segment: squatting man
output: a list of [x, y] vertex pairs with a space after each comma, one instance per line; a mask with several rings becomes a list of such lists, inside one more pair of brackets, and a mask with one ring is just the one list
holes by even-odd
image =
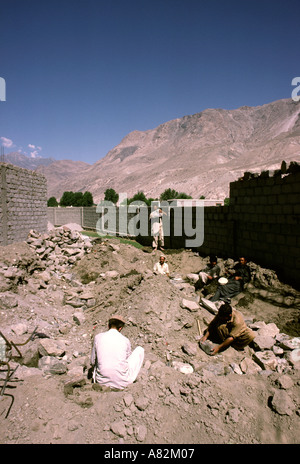
[[209, 339], [213, 342], [218, 344], [207, 354], [214, 355], [225, 350], [230, 346], [231, 346], [238, 350], [243, 350], [247, 345], [251, 344], [255, 336], [254, 332], [247, 326], [241, 313], [231, 307], [230, 303], [223, 303], [221, 307], [219, 308], [218, 313], [211, 322], [204, 333], [203, 337], [200, 340], [200, 347]]
[[91, 357], [91, 363], [93, 370], [93, 382], [99, 384], [104, 387], [109, 387], [113, 389], [123, 389], [136, 380], [144, 360], [144, 349], [138, 346], [131, 352], [131, 344], [128, 338], [124, 336], [121, 332], [125, 325], [125, 321], [123, 317], [118, 315], [114, 315], [109, 319], [108, 326], [108, 331], [97, 334], [94, 339]]

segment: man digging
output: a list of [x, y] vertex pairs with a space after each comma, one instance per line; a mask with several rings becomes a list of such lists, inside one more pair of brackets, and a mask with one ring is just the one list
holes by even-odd
[[[255, 337], [254, 332], [249, 328], [247, 326], [242, 315], [239, 311], [233, 309], [228, 303], [224, 303], [219, 309], [217, 314], [206, 329], [203, 336], [200, 340], [200, 347], [208, 354], [213, 356], [220, 352], [225, 350], [230, 346], [240, 351], [252, 342]], [[214, 345], [207, 342], [208, 338], [213, 342], [218, 344]]]

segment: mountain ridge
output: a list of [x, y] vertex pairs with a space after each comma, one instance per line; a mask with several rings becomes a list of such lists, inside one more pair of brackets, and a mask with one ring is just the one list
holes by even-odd
[[[155, 128], [144, 131], [135, 130], [129, 133], [102, 158], [91, 165], [72, 166], [68, 173], [68, 165], [58, 168], [57, 161], [47, 166], [40, 166], [36, 169], [45, 175], [48, 181], [48, 196], [60, 197], [64, 191], [91, 191], [96, 202], [104, 198], [104, 193], [107, 188], [113, 188], [119, 193], [126, 193], [129, 197], [141, 190], [149, 197], [156, 198], [169, 187], [197, 198], [203, 195], [207, 198], [224, 198], [229, 196], [229, 184], [242, 176], [245, 171], [259, 172], [265, 170], [279, 168], [282, 161], [300, 161], [300, 102], [296, 102], [291, 99], [283, 99], [255, 107], [244, 106], [232, 110], [208, 108], [199, 113], [188, 115], [165, 122]], [[54, 173], [57, 166], [60, 177]]]
[[11, 152], [5, 155], [4, 156], [4, 162], [6, 162], [25, 169], [34, 170], [38, 167], [41, 166], [47, 166], [51, 164], [56, 161], [54, 158], [32, 157], [30, 157], [18, 152]]

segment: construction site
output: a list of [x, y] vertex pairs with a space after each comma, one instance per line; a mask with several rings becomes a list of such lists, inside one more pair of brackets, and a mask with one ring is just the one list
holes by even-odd
[[[231, 347], [215, 356], [209, 356], [200, 346], [199, 339], [215, 316], [201, 305], [201, 296], [209, 298], [216, 289], [209, 286], [200, 292], [195, 290], [195, 281], [199, 271], [207, 265], [209, 257], [204, 251], [181, 247], [171, 248], [165, 247], [164, 254], [170, 270], [170, 276], [156, 275], [152, 270], [162, 251], [153, 252], [151, 246], [124, 238], [91, 236], [76, 223], [50, 224], [37, 207], [42, 231], [31, 226], [23, 239], [18, 238], [0, 247], [0, 328], [1, 334], [0, 421], [0, 443], [5, 444], [113, 444], [117, 445], [156, 444], [299, 444], [300, 384], [300, 290], [288, 281], [287, 267], [282, 267], [284, 279], [272, 268], [250, 259], [251, 282], [231, 303], [243, 316], [248, 327], [255, 332], [254, 346], [238, 351]], [[92, 382], [90, 360], [93, 341], [96, 334], [107, 330], [108, 319], [115, 313], [122, 314], [126, 321], [123, 333], [130, 340], [132, 348], [143, 346], [145, 354], [144, 361], [136, 381], [123, 390], [107, 392]], [[218, 262], [222, 274], [235, 263], [236, 255], [222, 256], [218, 253]], [[8, 238], [12, 227], [7, 219], [5, 233]], [[290, 217], [297, 221], [296, 210]]]

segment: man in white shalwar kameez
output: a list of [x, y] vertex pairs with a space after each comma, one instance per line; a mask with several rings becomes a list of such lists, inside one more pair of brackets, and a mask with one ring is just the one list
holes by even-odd
[[167, 215], [165, 211], [164, 213], [160, 207], [158, 210], [156, 204], [154, 207], [154, 211], [152, 211], [150, 215], [151, 225], [151, 231], [153, 239], [152, 243], [153, 251], [157, 250], [159, 243], [160, 245], [160, 249], [164, 251], [164, 235], [162, 219], [163, 214]]
[[112, 316], [108, 323], [109, 330], [105, 332], [97, 334], [95, 337], [91, 357], [91, 364], [94, 368], [93, 377], [94, 382], [104, 386], [119, 389], [123, 389], [130, 384], [134, 382], [141, 368], [144, 358], [144, 349], [139, 346], [131, 353], [131, 345], [129, 339], [121, 334], [121, 330], [124, 328], [125, 322], [122, 316]]

